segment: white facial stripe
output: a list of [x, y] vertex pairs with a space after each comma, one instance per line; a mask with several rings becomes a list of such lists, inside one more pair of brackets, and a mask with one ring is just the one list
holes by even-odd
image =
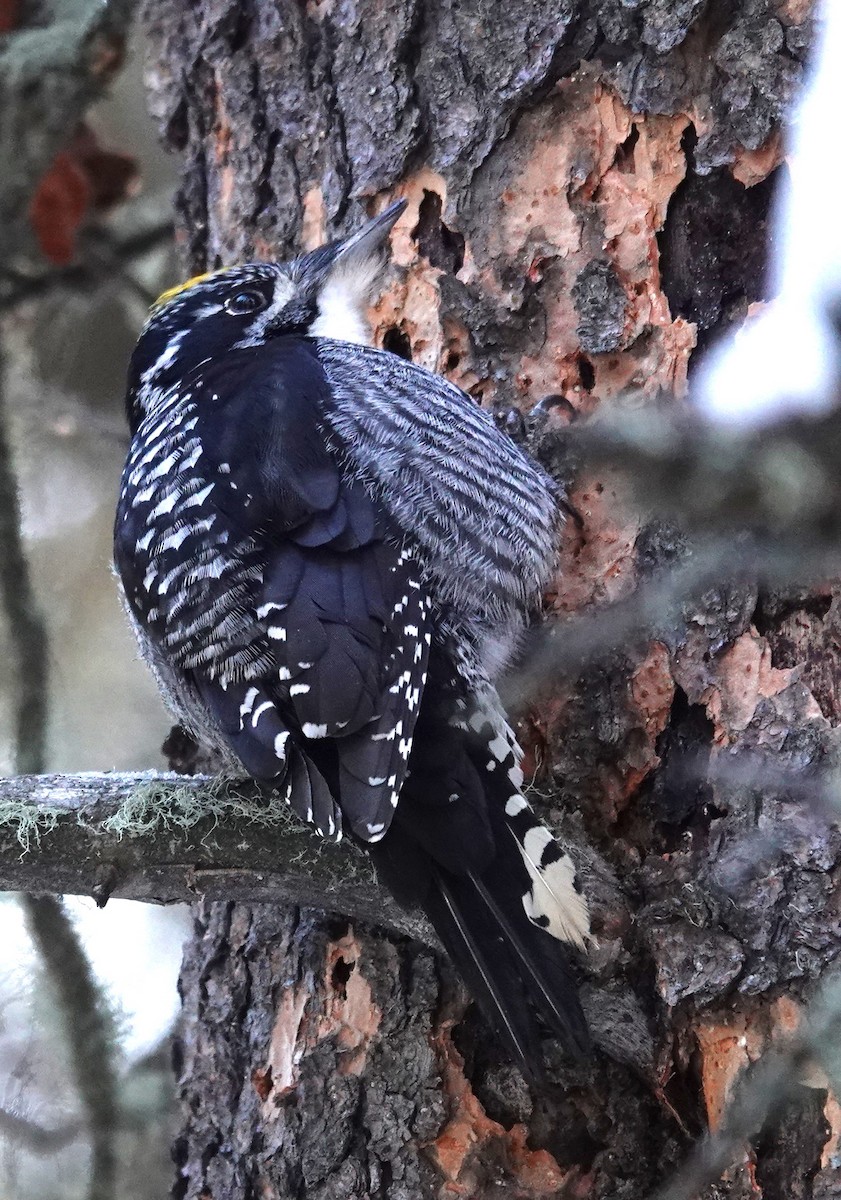
[[[260, 333], [269, 319], [278, 312], [293, 294], [294, 286], [287, 276], [279, 275], [271, 264], [253, 264], [240, 268], [224, 269], [202, 276], [169, 293], [164, 302], [155, 304], [144, 327], [143, 334], [160, 328], [167, 336], [165, 347], [156, 358], [140, 375], [140, 391], [137, 397], [142, 414], [148, 415], [161, 397], [160, 383], [157, 394], [152, 394], [161, 375], [177, 361], [184, 342], [204, 319], [222, 315], [224, 308], [224, 296], [249, 287], [273, 287], [273, 300], [269, 308], [254, 319], [259, 323], [256, 339], [248, 338], [240, 345], [251, 345], [260, 340]], [[221, 282], [225, 292], [219, 292]]]
[[242, 348], [261, 344], [265, 339], [265, 332], [268, 325], [277, 318], [293, 297], [295, 292], [295, 287], [291, 279], [285, 275], [278, 275], [274, 285], [273, 299], [270, 306], [255, 316], [248, 329], [246, 336], [235, 344], [233, 348]]

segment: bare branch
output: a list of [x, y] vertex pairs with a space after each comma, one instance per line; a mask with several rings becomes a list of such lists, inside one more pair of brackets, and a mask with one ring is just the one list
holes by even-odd
[[114, 1200], [117, 1164], [115, 1136], [119, 1116], [117, 1075], [114, 1067], [115, 1027], [105, 1001], [77, 934], [60, 900], [55, 897], [25, 895], [22, 899], [28, 925], [61, 1010], [76, 1083], [86, 1115], [86, 1122], [91, 1144], [91, 1161], [88, 1200]]
[[63, 1125], [52, 1129], [44, 1127], [7, 1109], [0, 1107], [0, 1133], [18, 1142], [31, 1152], [38, 1154], [50, 1155], [62, 1149], [77, 1139], [84, 1129], [83, 1122], [76, 1120], [70, 1121]]
[[111, 774], [22, 776], [0, 780], [0, 889], [88, 895], [103, 904], [111, 895], [154, 903], [191, 902], [200, 897], [328, 908], [384, 926], [434, 945], [434, 936], [421, 916], [401, 911], [379, 888], [365, 852], [347, 841], [338, 845], [322, 842], [286, 808], [280, 808], [247, 783], [234, 791], [227, 782], [203, 776], [187, 777], [152, 772], [141, 774]]

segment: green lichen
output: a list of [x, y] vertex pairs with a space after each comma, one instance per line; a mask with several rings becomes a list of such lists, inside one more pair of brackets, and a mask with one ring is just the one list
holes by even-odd
[[[353, 881], [370, 883], [374, 875], [368, 858], [348, 838], [340, 844], [316, 837], [311, 826], [303, 823], [277, 793], [261, 789], [252, 781], [226, 776], [193, 778], [157, 777], [151, 773], [144, 778], [104, 777], [101, 790], [94, 783], [70, 788], [66, 805], [37, 804], [29, 800], [0, 801], [0, 840], [6, 849], [19, 845], [21, 857], [39, 847], [45, 834], [52, 834], [54, 840], [81, 828], [89, 838], [115, 839], [150, 845], [163, 836], [169, 843], [168, 853], [178, 853], [179, 845], [201, 845], [207, 853], [196, 860], [215, 860], [216, 853], [230, 854], [232, 836], [237, 860], [249, 854], [267, 870], [281, 866], [293, 874], [314, 875], [323, 880], [325, 892], [344, 889]], [[119, 858], [112, 841], [110, 853]], [[129, 857], [136, 850], [127, 846]], [[117, 796], [124, 797], [113, 807]]]
[[55, 829], [60, 819], [68, 817], [66, 809], [44, 805], [36, 806], [26, 801], [11, 799], [0, 800], [0, 828], [9, 827], [13, 831], [15, 839], [22, 848], [22, 853], [28, 852], [34, 839], [36, 845], [40, 843], [42, 835]]
[[[356, 880], [370, 883], [374, 876], [369, 859], [345, 840], [341, 845], [316, 837], [311, 826], [301, 821], [277, 795], [262, 793], [251, 784], [222, 775], [199, 786], [152, 779], [137, 786], [113, 814], [101, 821], [96, 828], [119, 837], [139, 838], [170, 830], [182, 835], [200, 830], [202, 843], [211, 840], [216, 827], [255, 826], [267, 831], [264, 837], [283, 847], [277, 861], [284, 861], [289, 871], [317, 875], [324, 881], [325, 895]], [[335, 879], [331, 879], [324, 857], [339, 853], [341, 866], [334, 860]], [[296, 843], [283, 840], [297, 835]]]
[[4, 799], [0, 802], [0, 833], [7, 831], [26, 853], [61, 824], [70, 821], [88, 829], [114, 835], [140, 838], [161, 831], [188, 832], [202, 825], [209, 833], [219, 824], [255, 825], [290, 833], [302, 832], [307, 828], [286, 805], [225, 775], [198, 785], [151, 779], [140, 784], [130, 792], [113, 813], [101, 820], [95, 808], [85, 806], [75, 812], [67, 807], [45, 804], [33, 804], [30, 800]]
[[199, 787], [154, 780], [139, 785], [101, 825], [102, 830], [119, 836], [140, 837], [161, 830], [186, 832], [201, 824], [213, 828], [221, 822], [231, 822], [300, 831], [306, 827], [285, 806], [259, 793], [246, 794], [237, 790], [236, 782], [223, 775]]

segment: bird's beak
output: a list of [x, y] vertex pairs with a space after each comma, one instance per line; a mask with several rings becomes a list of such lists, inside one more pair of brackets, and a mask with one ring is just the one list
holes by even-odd
[[362, 258], [371, 256], [383, 246], [391, 230], [407, 207], [407, 200], [400, 199], [389, 206], [365, 224], [360, 230], [346, 238], [332, 244], [338, 258], [357, 255]]
[[298, 264], [303, 275], [324, 276], [340, 265], [359, 263], [379, 255], [391, 230], [407, 207], [407, 201], [400, 198], [374, 217], [353, 234], [325, 245], [303, 257]]

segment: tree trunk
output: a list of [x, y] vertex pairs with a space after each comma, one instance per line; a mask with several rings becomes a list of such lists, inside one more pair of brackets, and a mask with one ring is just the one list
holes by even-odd
[[[591, 1065], [573, 1067], [548, 1043], [546, 1089], [530, 1090], [493, 1041], [444, 958], [414, 943], [313, 912], [218, 904], [199, 907], [182, 977], [184, 1012], [177, 1059], [185, 1124], [176, 1148], [179, 1198], [241, 1198], [640, 1197], [668, 1177], [700, 1133], [718, 1123], [736, 1078], [777, 1036], [795, 1027], [804, 1001], [839, 948], [841, 841], [822, 816], [784, 792], [782, 773], [808, 777], [833, 749], [839, 716], [839, 608], [833, 591], [768, 593], [722, 581], [652, 635], [642, 633], [546, 684], [521, 728], [545, 816], [576, 855], [587, 878], [598, 940], [581, 966], [585, 1003], [600, 1051]], [[393, 237], [395, 265], [373, 314], [377, 343], [450, 376], [551, 463], [564, 427], [619, 393], [684, 395], [691, 361], [761, 298], [769, 202], [781, 160], [779, 124], [800, 78], [809, 31], [809, 0], [527, 0], [430, 1], [147, 0], [152, 100], [169, 145], [185, 153], [178, 207], [191, 272], [251, 257], [282, 257], [355, 227], [374, 201], [403, 194], [410, 204]], [[574, 483], [552, 609], [563, 619], [628, 594], [641, 581], [692, 553], [682, 533], [661, 521], [640, 522], [619, 505], [613, 479], [581, 474]], [[708, 1197], [838, 1197], [841, 1111], [819, 1077], [800, 1087]], [[725, 773], [760, 752], [773, 757], [778, 781]]]

